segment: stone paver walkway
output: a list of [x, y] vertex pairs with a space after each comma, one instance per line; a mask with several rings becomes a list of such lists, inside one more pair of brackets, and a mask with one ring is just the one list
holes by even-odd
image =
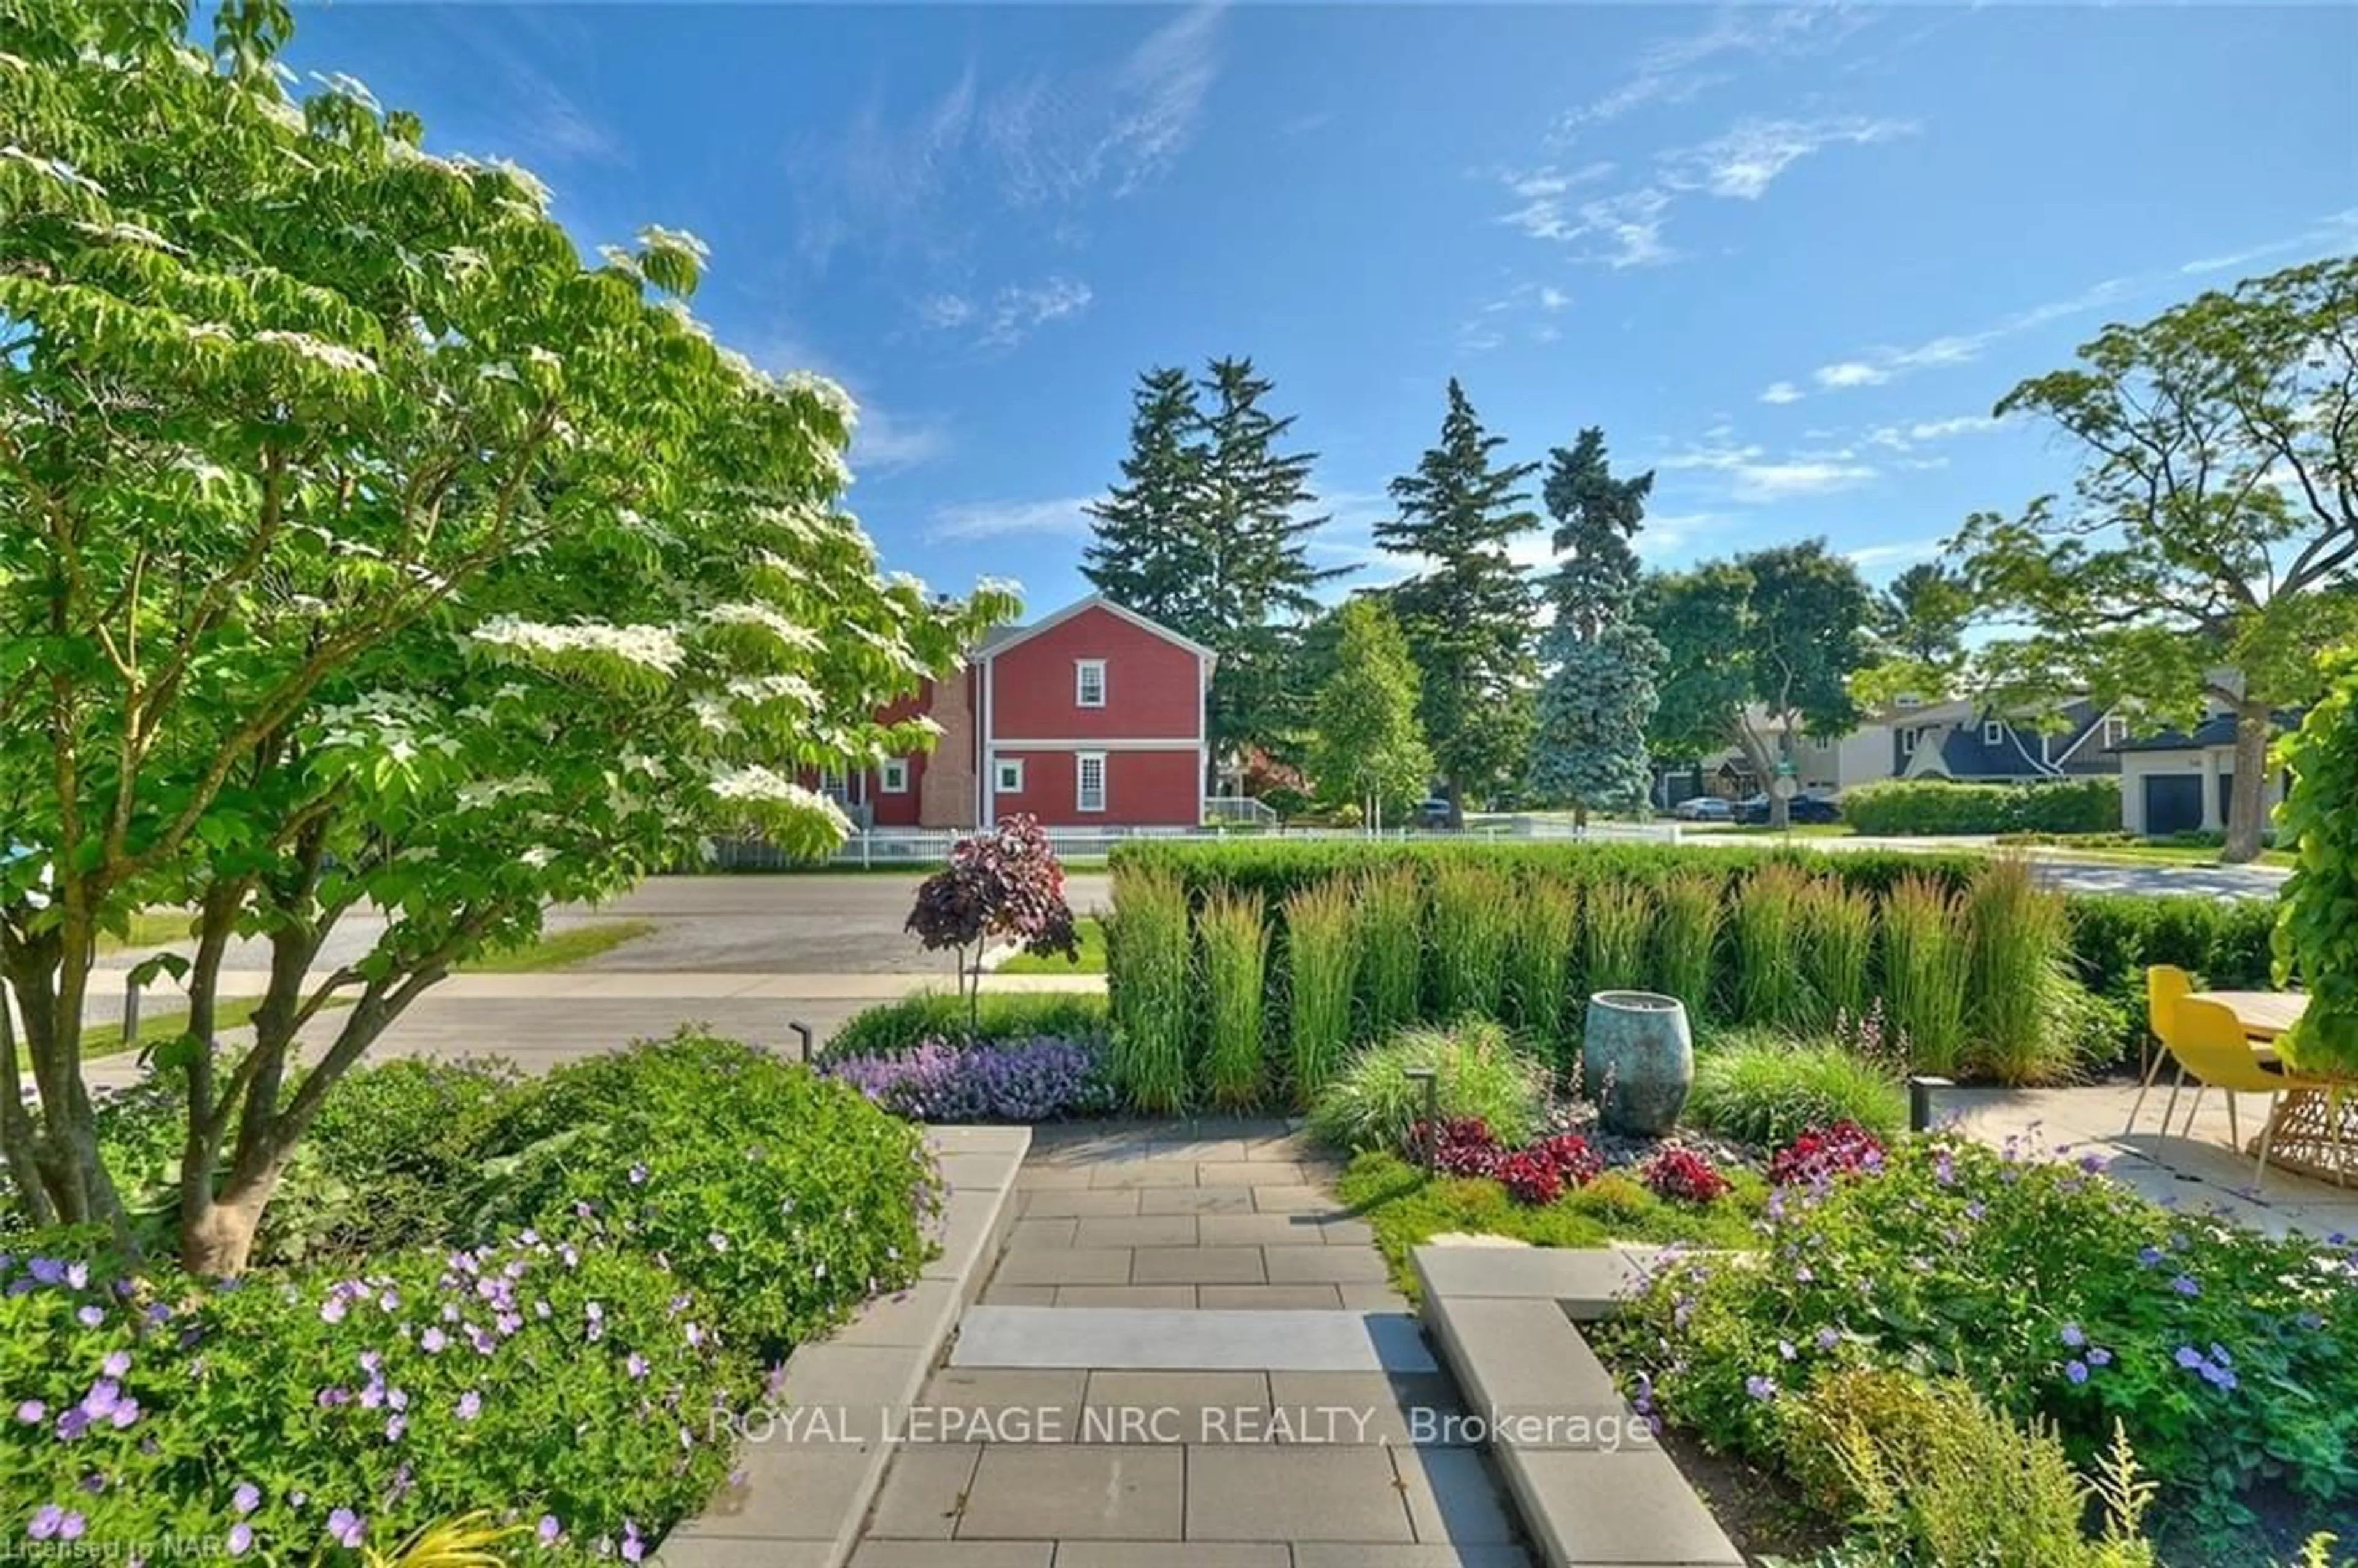
[[979, 1304], [968, 1310], [951, 1356], [921, 1393], [901, 1448], [851, 1563], [853, 1568], [1522, 1568], [1531, 1562], [1481, 1453], [1416, 1440], [1460, 1407], [1392, 1289], [1367, 1227], [1341, 1212], [1308, 1142], [1277, 1121], [1040, 1128], [1018, 1181], [1019, 1217]]

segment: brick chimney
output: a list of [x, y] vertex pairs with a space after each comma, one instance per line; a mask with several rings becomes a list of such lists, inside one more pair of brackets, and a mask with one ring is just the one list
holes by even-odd
[[936, 748], [926, 759], [919, 786], [918, 820], [923, 827], [965, 829], [976, 827], [976, 719], [973, 698], [974, 668], [969, 665], [947, 678], [934, 681], [927, 714], [942, 730]]

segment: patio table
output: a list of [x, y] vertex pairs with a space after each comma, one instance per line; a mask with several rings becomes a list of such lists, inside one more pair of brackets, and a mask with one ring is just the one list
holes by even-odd
[[[2331, 1079], [2330, 1087], [2289, 1087], [2278, 1099], [2265, 1136], [2271, 1166], [2348, 1184], [2350, 1149], [2358, 1142], [2358, 1078], [2310, 1072], [2303, 1076]], [[2308, 995], [2299, 992], [2221, 990], [2192, 993], [2193, 999], [2223, 1004], [2237, 1017], [2260, 1060], [2273, 1064], [2278, 1060], [2271, 1044], [2293, 1027], [2308, 1006]], [[2246, 1143], [2246, 1151], [2256, 1155], [2263, 1144], [2259, 1136]]]

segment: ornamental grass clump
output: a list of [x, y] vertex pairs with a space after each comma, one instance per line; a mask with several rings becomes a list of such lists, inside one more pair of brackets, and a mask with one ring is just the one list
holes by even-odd
[[1552, 1057], [1559, 1054], [1567, 1036], [1566, 1017], [1577, 929], [1577, 892], [1572, 882], [1529, 875], [1518, 881], [1509, 950], [1507, 997], [1511, 1020], [1520, 1031]]
[[1963, 1067], [1973, 955], [1963, 900], [1931, 877], [1912, 873], [1897, 881], [1881, 903], [1882, 950], [1881, 993], [1892, 1023], [1909, 1042], [1911, 1065], [1917, 1071], [1953, 1078]]
[[1306, 1108], [1339, 1066], [1350, 1044], [1357, 950], [1355, 944], [1351, 883], [1338, 875], [1293, 894], [1284, 903], [1286, 979], [1287, 1057], [1293, 1098], [1297, 1107]]
[[1646, 989], [1650, 977], [1646, 955], [1653, 909], [1652, 894], [1645, 884], [1632, 881], [1595, 883], [1587, 890], [1584, 913], [1585, 946], [1582, 983], [1588, 992]]
[[1841, 1018], [1858, 1018], [1866, 1010], [1877, 904], [1872, 895], [1829, 876], [1808, 882], [1799, 905], [1801, 970], [1812, 1022], [1822, 1028]]
[[1408, 1076], [1412, 1069], [1433, 1069], [1438, 1113], [1443, 1118], [1480, 1118], [1502, 1145], [1518, 1146], [1531, 1140], [1543, 1122], [1548, 1076], [1543, 1066], [1519, 1052], [1502, 1026], [1485, 1021], [1466, 1021], [1454, 1027], [1411, 1029], [1359, 1052], [1320, 1096], [1308, 1119], [1311, 1131], [1325, 1142], [1347, 1150], [1402, 1148], [1415, 1122], [1425, 1114], [1426, 1085]]
[[1355, 932], [1367, 1038], [1380, 1040], [1419, 1020], [1425, 900], [1423, 885], [1413, 867], [1403, 865], [1368, 873], [1357, 888]]
[[1503, 871], [1468, 862], [1443, 862], [1434, 874], [1427, 949], [1429, 973], [1426, 989], [1437, 1017], [1446, 1020], [1465, 1016], [1497, 1018], [1501, 1012], [1509, 947], [1516, 925], [1513, 883]]
[[1117, 876], [1116, 914], [1108, 924], [1108, 982], [1113, 1024], [1111, 1065], [1114, 1086], [1127, 1103], [1142, 1111], [1168, 1114], [1184, 1108], [1189, 1093], [1189, 1041], [1192, 1033], [1191, 948], [1188, 894], [1179, 877], [1166, 869], [1126, 866]]
[[1245, 1109], [1260, 1104], [1264, 1095], [1263, 989], [1268, 943], [1260, 900], [1221, 889], [1207, 896], [1197, 924], [1206, 1000], [1206, 1044], [1200, 1061], [1201, 1087], [1212, 1104], [1225, 1109]]
[[1813, 1128], [1848, 1120], [1886, 1137], [1906, 1127], [1907, 1094], [1899, 1076], [1885, 1060], [1863, 1053], [1844, 1041], [1829, 1037], [1796, 1039], [1762, 1030], [1736, 1030], [1706, 1037], [1697, 1054], [1693, 1085], [1684, 1113], [1696, 1123], [1724, 1136], [1764, 1149], [1784, 1143]]
[[1808, 1024], [1812, 1005], [1800, 952], [1800, 907], [1808, 879], [1792, 865], [1779, 861], [1765, 864], [1743, 883], [1736, 900], [1733, 923], [1736, 966], [1736, 1022], [1796, 1030]]
[[2028, 862], [2008, 860], [1991, 865], [1964, 896], [1971, 950], [1968, 1065], [2008, 1086], [2056, 1082], [2071, 1076], [2091, 1042], [2077, 1035], [2088, 1022], [2084, 997], [2068, 971], [2069, 920], [2061, 899], [2037, 887]]
[[1683, 1001], [1691, 1017], [1699, 1021], [1714, 1015], [1717, 1010], [1713, 990], [1717, 944], [1725, 914], [1726, 884], [1722, 878], [1704, 873], [1686, 873], [1668, 879], [1661, 889], [1655, 934], [1655, 981], [1660, 990]]

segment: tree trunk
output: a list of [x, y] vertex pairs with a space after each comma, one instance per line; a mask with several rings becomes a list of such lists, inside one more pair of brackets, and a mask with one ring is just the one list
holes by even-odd
[[1462, 830], [1465, 825], [1464, 800], [1464, 785], [1462, 777], [1452, 773], [1446, 780], [1449, 795], [1448, 826], [1454, 829]]
[[274, 1163], [256, 1174], [242, 1179], [233, 1178], [231, 1188], [204, 1201], [198, 1211], [181, 1216], [181, 1264], [189, 1273], [203, 1278], [230, 1278], [243, 1274], [247, 1269], [260, 1218], [277, 1181], [279, 1168]]
[[2267, 817], [2268, 755], [2273, 729], [2270, 711], [2265, 705], [2238, 705], [2234, 755], [2234, 786], [2227, 816], [2223, 862], [2233, 864], [2247, 863], [2258, 858]]

